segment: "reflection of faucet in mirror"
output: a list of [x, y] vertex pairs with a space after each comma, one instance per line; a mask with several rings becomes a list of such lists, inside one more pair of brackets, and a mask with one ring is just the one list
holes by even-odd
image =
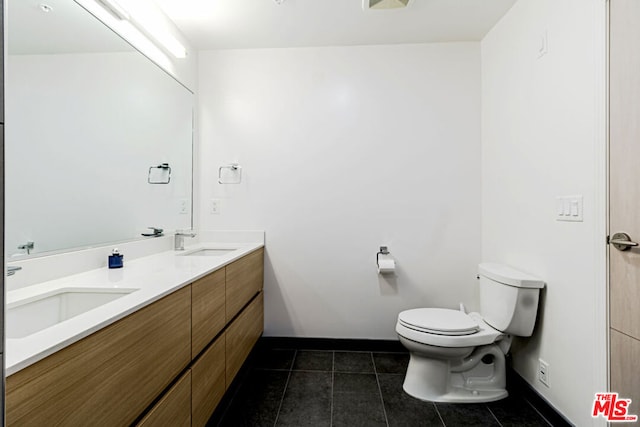
[[18, 266], [7, 266], [7, 269], [6, 276], [11, 276], [15, 274], [18, 271], [22, 269], [22, 267]]
[[184, 237], [195, 237], [196, 235], [195, 233], [191, 232], [186, 232], [178, 230], [176, 230], [175, 237], [175, 241], [174, 248], [176, 251], [180, 251], [184, 250]]
[[26, 254], [30, 254], [31, 252], [34, 248], [34, 242], [32, 241], [28, 241], [27, 243], [19, 245], [17, 248], [21, 250], [26, 250]]
[[153, 231], [150, 233], [142, 233], [142, 236], [149, 237], [159, 237], [163, 236], [163, 229], [161, 228], [151, 227], [147, 227]]

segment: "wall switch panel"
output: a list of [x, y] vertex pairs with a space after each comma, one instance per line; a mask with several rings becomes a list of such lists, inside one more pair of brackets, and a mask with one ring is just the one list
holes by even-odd
[[583, 222], [583, 196], [579, 195], [574, 196], [560, 196], [556, 197], [556, 221]]

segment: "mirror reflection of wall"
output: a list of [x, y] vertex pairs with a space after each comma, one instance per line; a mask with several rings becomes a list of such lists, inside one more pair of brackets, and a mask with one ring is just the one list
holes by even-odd
[[[138, 237], [149, 225], [166, 229], [188, 228], [192, 227], [192, 152], [193, 94], [134, 49], [72, 0], [51, 0], [47, 2], [28, 0], [9, 0], [8, 5], [8, 57], [6, 67], [6, 203], [6, 252], [8, 256], [24, 254], [26, 250], [17, 248], [28, 242], [34, 242], [33, 254], [126, 240]], [[171, 182], [165, 185], [148, 184], [149, 168], [167, 162], [171, 168]]]

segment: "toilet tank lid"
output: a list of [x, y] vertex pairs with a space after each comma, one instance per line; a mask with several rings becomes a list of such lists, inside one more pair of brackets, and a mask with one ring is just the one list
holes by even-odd
[[544, 288], [545, 282], [536, 277], [520, 271], [506, 265], [497, 263], [480, 263], [478, 270], [480, 275], [489, 279], [511, 286], [525, 288]]

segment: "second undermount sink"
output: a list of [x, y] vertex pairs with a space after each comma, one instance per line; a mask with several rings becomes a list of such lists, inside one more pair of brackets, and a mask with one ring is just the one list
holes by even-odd
[[6, 338], [11, 339], [17, 339], [22, 338], [50, 327], [118, 299], [138, 290], [133, 288], [62, 288], [33, 297], [9, 303], [6, 310]]
[[225, 255], [232, 252], [237, 249], [231, 249], [223, 248], [225, 249], [211, 248], [203, 248], [187, 253], [183, 254], [186, 256], [220, 256]]

